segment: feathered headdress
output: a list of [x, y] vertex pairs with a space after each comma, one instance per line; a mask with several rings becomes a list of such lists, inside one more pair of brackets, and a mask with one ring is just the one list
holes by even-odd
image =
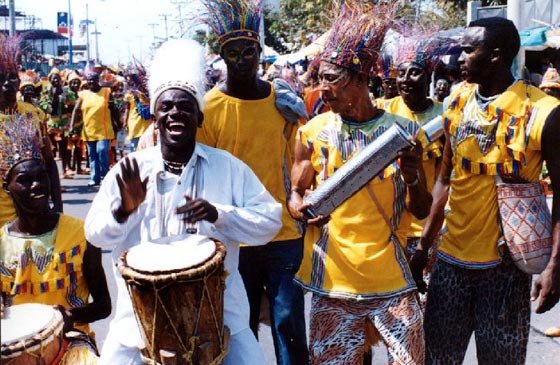
[[397, 67], [394, 62], [392, 55], [386, 53], [382, 53], [378, 60], [378, 71], [380, 71], [380, 76], [382, 79], [393, 78], [397, 78]]
[[20, 38], [16, 36], [9, 36], [7, 37], [1, 34], [0, 35], [0, 73], [6, 74], [10, 72], [16, 72], [18, 68], [18, 59], [20, 55]]
[[30, 159], [38, 159], [42, 160], [41, 147], [41, 135], [38, 125], [32, 121], [26, 119], [24, 115], [15, 114], [17, 115], [8, 116], [5, 121], [0, 122], [0, 175], [3, 181], [5, 182], [13, 166], [22, 161]]
[[259, 43], [260, 39], [259, 32], [263, 8], [262, 0], [202, 0], [202, 4], [206, 7], [207, 12], [203, 20], [218, 36], [218, 43], [221, 49], [226, 43], [234, 40], [243, 39], [251, 40]]
[[376, 68], [376, 64], [386, 32], [393, 23], [396, 6], [395, 1], [376, 5], [357, 0], [346, 2], [339, 6], [340, 10], [335, 16], [321, 59], [356, 72], [371, 76]]
[[52, 80], [51, 79], [54, 75], [58, 75], [62, 78], [61, 72], [57, 67], [53, 67], [48, 74], [47, 77], [48, 80]]
[[68, 84], [72, 81], [72, 80], [77, 79], [82, 83], [82, 80], [79, 74], [74, 70], [71, 70], [66, 76], [66, 80]]
[[148, 75], [146, 69], [142, 63], [137, 59], [133, 56], [133, 65], [129, 71], [127, 76], [133, 78], [138, 85], [140, 91], [145, 94], [146, 98], [150, 97], [149, 96], [148, 83]]
[[417, 27], [413, 27], [402, 32], [402, 37], [398, 40], [395, 55], [395, 63], [397, 66], [406, 62], [412, 62], [423, 68], [427, 73], [431, 73], [437, 65], [439, 61], [439, 56], [445, 54], [452, 44], [450, 40], [437, 37], [437, 29], [426, 30]]
[[203, 102], [205, 70], [204, 56], [205, 52], [204, 48], [196, 41], [188, 39], [174, 39], [166, 42], [157, 50], [151, 65], [151, 70], [148, 82], [150, 98], [150, 112], [154, 115], [156, 101], [165, 90], [172, 89], [180, 89], [190, 93], [196, 100], [201, 111], [203, 107]]
[[20, 90], [26, 86], [30, 85], [36, 88], [41, 86], [41, 80], [33, 70], [27, 70], [24, 72], [20, 72], [19, 76], [20, 80], [20, 87], [19, 85]]

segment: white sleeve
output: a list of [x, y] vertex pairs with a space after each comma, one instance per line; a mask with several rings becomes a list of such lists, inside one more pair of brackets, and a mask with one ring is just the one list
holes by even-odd
[[119, 162], [108, 172], [102, 183], [99, 191], [93, 201], [90, 209], [86, 217], [84, 227], [87, 240], [93, 245], [97, 247], [111, 249], [117, 247], [130, 232], [134, 228], [138, 227], [144, 214], [146, 204], [141, 204], [136, 211], [131, 214], [126, 221], [121, 224], [116, 221], [112, 213], [120, 204], [121, 200], [119, 188], [116, 179], [116, 174], [121, 171], [121, 165]]
[[240, 242], [250, 245], [262, 245], [271, 241], [276, 235], [282, 226], [281, 216], [282, 212], [281, 204], [275, 200], [248, 166], [235, 158], [232, 163], [235, 174], [231, 179], [233, 198], [232, 205], [218, 204], [211, 202], [218, 210], [218, 218], [210, 228], [217, 238], [222, 237], [232, 242]]

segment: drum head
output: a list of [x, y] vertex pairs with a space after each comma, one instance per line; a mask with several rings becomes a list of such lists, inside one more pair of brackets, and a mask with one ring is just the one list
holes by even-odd
[[28, 303], [11, 306], [8, 308], [7, 317], [1, 320], [2, 335], [1, 340], [2, 345], [8, 344], [27, 339], [37, 334], [43, 330], [52, 326], [57, 322], [62, 323], [62, 315], [55, 309], [51, 306], [42, 304], [32, 303]]
[[126, 261], [128, 266], [133, 269], [145, 272], [158, 272], [185, 269], [198, 265], [206, 261], [213, 256], [216, 250], [216, 245], [214, 241], [205, 236], [199, 235], [191, 235], [187, 236], [180, 236], [177, 240], [169, 242], [146, 242], [132, 248], [128, 252], [126, 256]]

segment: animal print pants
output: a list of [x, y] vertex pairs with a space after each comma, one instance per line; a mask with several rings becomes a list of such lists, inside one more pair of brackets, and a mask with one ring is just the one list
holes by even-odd
[[502, 263], [496, 267], [488, 269], [465, 269], [437, 259], [432, 275], [428, 292], [424, 326], [426, 339], [426, 364], [462, 364], [472, 332], [474, 331], [477, 351], [478, 364], [485, 365], [511, 364], [525, 364], [530, 321], [530, 296], [531, 276], [519, 271], [507, 256]]
[[313, 295], [310, 318], [310, 349], [311, 365], [355, 365], [362, 364], [365, 349], [372, 345], [367, 337], [375, 336], [381, 338], [387, 346], [389, 355], [389, 363], [396, 365], [412, 364], [419, 365], [424, 364], [424, 337], [422, 327], [422, 314], [414, 291], [386, 299], [374, 299], [360, 302]]

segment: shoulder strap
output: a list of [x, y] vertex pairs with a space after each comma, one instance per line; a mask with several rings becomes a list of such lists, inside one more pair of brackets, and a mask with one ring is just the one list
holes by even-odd
[[366, 189], [371, 198], [376, 206], [379, 212], [390, 229], [392, 235], [396, 237], [396, 234], [389, 218], [378, 199], [377, 198], [373, 190], [369, 184], [366, 184]]

